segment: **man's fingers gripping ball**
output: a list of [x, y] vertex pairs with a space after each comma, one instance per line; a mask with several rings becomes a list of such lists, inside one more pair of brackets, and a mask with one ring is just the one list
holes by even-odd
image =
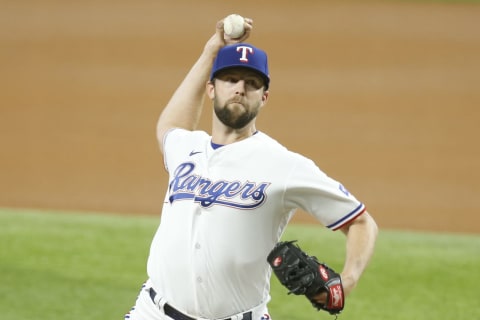
[[245, 32], [245, 20], [241, 15], [235, 14], [231, 14], [224, 19], [223, 24], [224, 31], [225, 35], [226, 35], [232, 39], [237, 39], [243, 36]]

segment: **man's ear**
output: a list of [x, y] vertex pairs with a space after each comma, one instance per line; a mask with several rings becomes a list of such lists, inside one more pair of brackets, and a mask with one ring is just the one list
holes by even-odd
[[264, 91], [262, 98], [262, 102], [264, 106], [267, 102], [269, 94], [269, 93], [268, 89], [267, 91]]
[[213, 82], [214, 80], [212, 81], [208, 81], [206, 84], [206, 92], [211, 101], [212, 100], [213, 100], [215, 96], [215, 87]]

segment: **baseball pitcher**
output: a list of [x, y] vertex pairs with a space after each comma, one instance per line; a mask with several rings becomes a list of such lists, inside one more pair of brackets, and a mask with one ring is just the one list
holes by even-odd
[[[343, 309], [346, 296], [352, 291], [371, 258], [377, 233], [377, 226], [363, 204], [340, 183], [327, 175], [311, 160], [288, 149], [256, 127], [256, 118], [269, 99], [270, 78], [267, 55], [263, 50], [245, 41], [252, 32], [253, 20], [246, 17], [243, 21], [244, 34], [237, 38], [226, 35], [223, 26], [223, 19], [217, 23], [215, 33], [207, 42], [201, 54], [160, 115], [157, 127], [157, 136], [170, 182], [164, 200], [160, 224], [152, 242], [147, 266], [148, 278], [139, 293], [135, 305], [124, 318], [134, 320], [183, 320], [204, 319], [269, 320], [270, 278], [273, 273], [291, 293], [306, 296], [315, 308], [336, 315]], [[300, 245], [292, 241], [280, 242], [281, 237], [294, 212], [300, 208], [311, 214], [328, 229], [342, 231], [346, 236], [346, 255], [342, 272], [337, 272], [300, 249]], [[210, 100], [213, 109], [211, 134], [197, 130], [205, 96]]]

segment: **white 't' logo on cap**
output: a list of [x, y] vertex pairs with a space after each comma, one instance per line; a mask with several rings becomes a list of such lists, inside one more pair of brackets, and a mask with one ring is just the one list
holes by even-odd
[[253, 53], [253, 48], [245, 46], [238, 46], [237, 48], [237, 52], [240, 52], [241, 50], [242, 54], [240, 60], [240, 61], [247, 62], [248, 62], [247, 54], [248, 55]]

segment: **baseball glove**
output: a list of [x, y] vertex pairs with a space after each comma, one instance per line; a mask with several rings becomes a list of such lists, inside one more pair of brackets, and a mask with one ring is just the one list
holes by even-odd
[[[324, 310], [335, 316], [342, 311], [344, 307], [344, 293], [340, 275], [323, 263], [319, 263], [316, 257], [307, 255], [298, 245], [294, 244], [297, 241], [288, 241], [284, 242], [279, 242], [268, 255], [267, 260], [280, 282], [289, 290], [288, 294], [305, 295], [312, 304], [318, 310]], [[315, 301], [315, 296], [322, 292], [326, 292], [326, 303], [322, 304]]]

